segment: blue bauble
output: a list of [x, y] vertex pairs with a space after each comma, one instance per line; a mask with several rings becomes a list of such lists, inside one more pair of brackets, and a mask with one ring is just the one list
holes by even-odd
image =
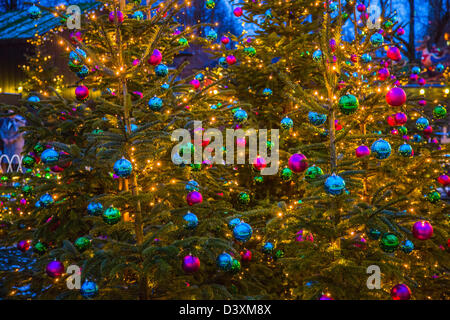
[[440, 63], [436, 65], [436, 71], [439, 73], [443, 73], [445, 69], [444, 65]]
[[322, 51], [319, 49], [315, 51], [314, 52], [312, 56], [313, 60], [317, 62], [321, 60], [322, 56]]
[[218, 267], [222, 270], [227, 271], [231, 270], [233, 259], [231, 255], [227, 253], [221, 253], [217, 258], [216, 262]]
[[140, 20], [144, 20], [144, 15], [142, 11], [135, 11], [132, 16], [133, 19]]
[[90, 202], [87, 207], [87, 211], [89, 215], [97, 216], [102, 214], [103, 212], [103, 206], [101, 203], [97, 202]]
[[126, 178], [131, 174], [132, 170], [132, 165], [130, 161], [124, 158], [121, 158], [115, 162], [113, 169], [115, 174], [120, 177], [122, 178]]
[[59, 158], [59, 153], [52, 148], [48, 149], [47, 149], [42, 152], [41, 157], [42, 162], [47, 165], [52, 165], [58, 162]]
[[345, 181], [341, 177], [334, 174], [330, 176], [325, 180], [324, 187], [326, 192], [332, 195], [339, 195], [344, 191], [345, 187]]
[[377, 46], [381, 45], [384, 41], [384, 37], [379, 33], [375, 33], [370, 37], [370, 41], [373, 46]]
[[216, 40], [218, 36], [216, 32], [217, 31], [211, 30], [206, 34], [208, 35], [206, 35], [208, 39], [212, 41]]
[[234, 114], [234, 120], [238, 122], [243, 122], [247, 120], [248, 116], [246, 111], [242, 109], [238, 109]]
[[274, 93], [273, 92], [270, 88], [267, 88], [263, 89], [263, 95], [266, 96], [270, 96]]
[[154, 96], [149, 100], [148, 104], [151, 110], [156, 111], [160, 111], [162, 107], [163, 103], [162, 99], [158, 97]]
[[40, 207], [44, 207], [45, 208], [50, 206], [54, 201], [51, 195], [47, 193], [40, 197], [38, 202]]
[[195, 180], [191, 180], [187, 182], [185, 187], [186, 191], [190, 192], [193, 191], [199, 191], [199, 185]]
[[287, 117], [286, 117], [281, 120], [281, 126], [282, 128], [287, 130], [293, 128], [293, 120], [291, 118]]
[[41, 11], [38, 7], [33, 4], [27, 11], [28, 16], [32, 19], [34, 20], [38, 19], [42, 16], [42, 12]]
[[263, 245], [262, 250], [263, 252], [268, 254], [272, 253], [273, 249], [274, 249], [274, 245], [270, 242], [267, 242]]
[[76, 74], [79, 78], [84, 79], [89, 73], [89, 68], [87, 66], [83, 65], [80, 70], [76, 72]]
[[155, 74], [160, 77], [164, 77], [168, 75], [169, 70], [168, 67], [164, 64], [158, 64], [155, 68]]
[[429, 123], [428, 119], [424, 118], [425, 117], [421, 117], [416, 120], [416, 125], [417, 129], [422, 130], [426, 129], [425, 128], [429, 126]]
[[401, 245], [401, 250], [406, 253], [411, 253], [413, 251], [414, 247], [414, 246], [413, 242], [409, 240], [405, 240]]
[[422, 136], [418, 134], [414, 134], [413, 139], [414, 142], [419, 143], [423, 141], [423, 140]]
[[366, 53], [362, 55], [361, 58], [364, 63], [368, 63], [372, 61], [372, 56], [371, 58], [370, 54]]
[[161, 89], [166, 90], [168, 90], [170, 87], [170, 85], [166, 83], [165, 83], [161, 85]]
[[225, 57], [220, 57], [218, 60], [219, 67], [220, 66], [224, 68], [227, 68], [228, 66], [228, 64]]
[[265, 17], [268, 18], [273, 18], [272, 12], [271, 9], [267, 9], [265, 13]]
[[188, 229], [193, 229], [197, 227], [198, 223], [198, 219], [196, 215], [190, 212], [189, 212], [182, 218], [184, 219], [186, 223], [185, 227]]
[[316, 112], [310, 111], [308, 114], [308, 118], [311, 124], [316, 125], [314, 126], [319, 126], [325, 123], [327, 116], [326, 114], [320, 114]]
[[408, 144], [405, 143], [401, 145], [400, 146], [398, 150], [399, 154], [405, 157], [410, 157], [412, 155], [413, 151], [412, 147]]
[[82, 285], [80, 289], [80, 292], [83, 297], [88, 299], [91, 298], [95, 297], [98, 293], [98, 287], [96, 283], [95, 282], [86, 280]]
[[199, 81], [203, 81], [205, 77], [203, 73], [198, 73], [194, 78]]
[[[131, 128], [131, 132], [133, 132], [137, 130], [138, 128], [139, 127], [135, 124], [131, 124], [130, 126]], [[125, 125], [125, 131], [127, 131], [127, 125]]]
[[415, 74], [419, 75], [417, 74], [420, 74], [421, 70], [420, 67], [416, 66], [414, 66], [413, 68], [412, 66], [411, 73]]
[[391, 153], [391, 145], [386, 141], [382, 139], [379, 139], [373, 143], [371, 147], [371, 151], [375, 156], [378, 159], [385, 159], [389, 157]]
[[86, 59], [87, 57], [86, 52], [79, 48], [74, 49], [76, 50], [70, 52], [69, 55], [69, 60], [73, 62], [74, 61], [82, 61], [82, 59]]
[[40, 98], [36, 96], [31, 96], [26, 100], [30, 102], [38, 103], [40, 102]]
[[236, 225], [237, 225], [242, 222], [241, 221], [239, 218], [234, 218], [230, 220], [228, 224], [229, 229], [234, 229]]
[[235, 226], [233, 230], [233, 234], [234, 238], [238, 241], [245, 242], [249, 240], [251, 238], [252, 234], [252, 229], [250, 225], [244, 222], [241, 222]]

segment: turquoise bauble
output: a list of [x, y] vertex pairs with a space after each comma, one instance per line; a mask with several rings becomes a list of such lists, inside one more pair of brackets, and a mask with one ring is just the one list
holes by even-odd
[[424, 118], [425, 117], [421, 117], [416, 120], [416, 126], [418, 130], [423, 130], [427, 127], [429, 126], [429, 122], [428, 119]]
[[168, 68], [165, 64], [158, 64], [155, 68], [155, 74], [159, 77], [163, 77], [167, 76], [169, 71]]
[[47, 165], [52, 165], [58, 162], [59, 158], [59, 153], [55, 150], [51, 148], [52, 149], [47, 149], [42, 152], [41, 157], [42, 162]]
[[373, 143], [371, 147], [371, 151], [375, 156], [378, 159], [385, 159], [389, 157], [391, 153], [391, 148], [390, 143], [382, 139], [379, 139]]
[[293, 128], [293, 120], [291, 118], [287, 117], [286, 117], [281, 120], [281, 126], [282, 128], [287, 130]]
[[198, 223], [198, 219], [196, 215], [190, 212], [188, 212], [183, 218], [186, 223], [185, 224], [186, 229], [193, 229], [197, 227]]
[[81, 295], [85, 298], [89, 299], [95, 297], [98, 293], [98, 287], [96, 283], [95, 282], [86, 280], [81, 287], [80, 290]]
[[115, 174], [120, 177], [123, 178], [128, 178], [132, 171], [132, 165], [130, 161], [124, 158], [121, 158], [115, 162], [113, 169]]
[[97, 216], [102, 214], [101, 213], [103, 212], [103, 206], [101, 203], [97, 202], [90, 202], [87, 207], [87, 211], [89, 215], [93, 216]]
[[248, 116], [246, 111], [242, 109], [238, 109], [234, 114], [234, 120], [241, 123], [247, 120]]
[[413, 151], [412, 147], [408, 144], [405, 143], [399, 146], [398, 152], [404, 157], [411, 157], [413, 153]]
[[112, 225], [113, 225], [119, 222], [121, 217], [121, 213], [120, 213], [119, 209], [116, 208], [111, 206], [105, 210], [102, 216], [105, 223]]
[[152, 111], [160, 111], [163, 105], [163, 103], [162, 99], [156, 96], [155, 96], [151, 98], [148, 103], [149, 107]]
[[325, 123], [327, 116], [326, 114], [320, 114], [316, 112], [310, 111], [308, 114], [308, 119], [310, 123], [316, 126], [319, 126]]
[[332, 195], [339, 195], [344, 191], [345, 187], [345, 181], [341, 177], [334, 174], [333, 174], [325, 180], [324, 187], [326, 192]]

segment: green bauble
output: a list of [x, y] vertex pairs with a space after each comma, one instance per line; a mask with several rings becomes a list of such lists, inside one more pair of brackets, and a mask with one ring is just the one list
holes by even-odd
[[241, 269], [241, 264], [238, 259], [233, 259], [232, 262], [230, 271], [233, 273], [236, 273], [240, 271]]
[[426, 195], [427, 202], [428, 201], [432, 203], [437, 203], [441, 198], [441, 197], [440, 193], [436, 191], [433, 191], [429, 193]]
[[253, 47], [245, 47], [243, 51], [245, 52], [243, 53], [249, 57], [254, 57], [256, 54], [256, 49]]
[[395, 24], [390, 20], [387, 20], [383, 25], [385, 29], [389, 29], [393, 27], [392, 26]]
[[398, 248], [399, 244], [399, 240], [397, 236], [395, 234], [391, 233], [384, 233], [380, 241], [380, 246], [383, 251], [387, 253], [392, 253]]
[[289, 168], [283, 168], [280, 174], [282, 180], [287, 181], [291, 180], [293, 175], [293, 173], [291, 169]]
[[22, 160], [22, 165], [26, 168], [33, 168], [36, 163], [36, 162], [35, 158], [29, 155], [25, 155]]
[[44, 146], [42, 144], [38, 143], [33, 147], [33, 151], [38, 154], [42, 153], [44, 150]]
[[247, 193], [243, 192], [241, 192], [238, 196], [238, 200], [241, 204], [248, 205], [250, 202], [250, 197]]
[[68, 63], [69, 69], [73, 72], [77, 72], [81, 70], [83, 66], [82, 62], [77, 60], [75, 61], [69, 61]]
[[121, 215], [120, 211], [116, 208], [111, 206], [105, 210], [102, 216], [105, 223], [112, 225], [113, 225], [120, 221]]
[[359, 104], [358, 99], [354, 96], [350, 94], [349, 94], [342, 96], [339, 100], [339, 101], [338, 105], [342, 113], [348, 115], [352, 114], [356, 112], [359, 106]]
[[24, 185], [22, 188], [22, 193], [25, 195], [30, 195], [32, 193], [33, 189], [33, 187], [29, 185]]
[[212, 9], [214, 8], [216, 4], [214, 0], [207, 0], [205, 6], [206, 4], [206, 8], [208, 9]]
[[284, 251], [280, 249], [276, 251], [274, 255], [274, 259], [278, 259], [284, 257]]
[[91, 245], [91, 240], [86, 237], [79, 237], [79, 238], [75, 240], [74, 245], [80, 252], [82, 252], [89, 248]]
[[193, 172], [194, 171], [200, 171], [202, 167], [202, 165], [200, 164], [190, 164], [190, 166]]
[[433, 116], [437, 119], [444, 119], [446, 117], [447, 113], [447, 111], [445, 107], [441, 105], [437, 106], [433, 109]]
[[307, 182], [311, 182], [313, 181], [324, 174], [322, 169], [320, 167], [314, 166], [312, 166], [308, 168], [305, 173], [305, 179]]
[[254, 179], [255, 183], [263, 183], [264, 180], [262, 176], [255, 176]]
[[406, 127], [405, 126], [401, 126], [397, 128], [397, 129], [399, 133], [399, 134], [403, 135], [407, 135], [408, 131]]
[[47, 246], [43, 243], [39, 241], [40, 242], [38, 242], [33, 246], [33, 250], [40, 255], [44, 254], [47, 250]]
[[378, 240], [380, 238], [381, 234], [381, 232], [379, 230], [375, 229], [371, 228], [373, 229], [370, 229], [368, 233], [368, 237], [373, 240]]
[[185, 47], [189, 45], [188, 40], [185, 38], [183, 37], [179, 39], [178, 42], [180, 46]]

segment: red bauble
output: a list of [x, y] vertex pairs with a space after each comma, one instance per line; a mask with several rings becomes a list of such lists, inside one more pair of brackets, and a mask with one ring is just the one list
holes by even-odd
[[340, 120], [335, 120], [335, 124], [334, 126], [336, 131], [338, 131], [342, 130], [343, 126], [337, 122]]
[[192, 206], [193, 205], [198, 203], [202, 203], [203, 199], [203, 198], [200, 192], [196, 191], [192, 191], [188, 193], [186, 198], [188, 205]]
[[418, 221], [413, 225], [412, 230], [413, 236], [417, 239], [421, 240], [425, 240], [430, 239], [433, 234], [433, 228], [431, 224], [427, 221], [423, 220], [419, 221]]
[[255, 158], [253, 162], [253, 167], [256, 171], [260, 171], [266, 167], [267, 165], [266, 160], [262, 157], [259, 156]]
[[391, 126], [396, 126], [397, 123], [396, 122], [395, 116], [388, 116], [387, 119], [387, 123]]
[[357, 10], [360, 12], [364, 12], [366, 10], [366, 6], [362, 3], [361, 3], [357, 5]]
[[400, 28], [397, 29], [397, 35], [400, 36], [404, 35], [405, 34], [405, 30], [404, 29], [400, 27]]
[[233, 10], [233, 14], [237, 17], [240, 17], [243, 13], [243, 11], [241, 7], [238, 7]]
[[416, 82], [418, 79], [418, 75], [416, 74], [411, 74], [410, 76], [410, 80], [414, 82]]
[[391, 106], [402, 106], [406, 101], [406, 94], [403, 89], [398, 87], [393, 87], [395, 88], [390, 89], [386, 95], [386, 102]]
[[289, 159], [288, 165], [291, 170], [298, 173], [298, 172], [302, 172], [306, 170], [308, 166], [307, 159], [303, 154], [293, 154]]
[[350, 59], [352, 59], [350, 60], [355, 63], [359, 60], [358, 59], [357, 55], [353, 54], [352, 54]]
[[429, 125], [423, 130], [424, 135], [429, 135], [433, 132], [433, 128]]
[[244, 249], [244, 250], [240, 252], [240, 254], [242, 262], [247, 263], [251, 261], [252, 257], [252, 252], [250, 250], [246, 249]]
[[420, 106], [425, 106], [427, 103], [427, 101], [422, 99], [423, 100], [419, 100], [418, 103]]
[[182, 269], [187, 273], [193, 273], [199, 270], [200, 266], [200, 261], [198, 257], [192, 255], [188, 255], [183, 258], [182, 267]]
[[405, 113], [401, 112], [394, 114], [395, 121], [397, 125], [404, 125], [407, 121], [407, 117]]
[[426, 80], [423, 78], [419, 78], [418, 80], [418, 84], [422, 86], [424, 86], [426, 84]]
[[230, 40], [227, 36], [223, 36], [222, 38], [221, 36], [221, 42], [226, 45], [227, 44], [231, 41]]
[[200, 86], [200, 81], [196, 79], [192, 79], [190, 82], [190, 84], [195, 88], [193, 89], [198, 89]]
[[30, 240], [22, 240], [17, 243], [17, 247], [20, 251], [25, 252], [29, 250], [30, 246]]
[[390, 47], [387, 52], [387, 57], [394, 61], [400, 61], [402, 58], [400, 50], [396, 47]]
[[394, 300], [409, 300], [411, 296], [411, 291], [407, 285], [403, 284], [396, 284], [391, 290], [391, 296], [393, 299]]
[[234, 55], [230, 55], [226, 57], [226, 62], [229, 64], [227, 65], [232, 65], [236, 63], [237, 61], [235, 56]]
[[390, 75], [390, 73], [388, 69], [387, 68], [383, 68], [378, 71], [378, 80], [381, 81], [385, 81]]
[[150, 64], [154, 66], [155, 66], [161, 63], [162, 59], [162, 55], [160, 51], [157, 49], [155, 49], [152, 54], [147, 61]]
[[440, 176], [437, 179], [438, 183], [440, 184], [444, 187], [447, 187], [445, 186], [450, 185], [450, 177], [448, 175], [444, 174]]
[[53, 261], [49, 263], [46, 268], [46, 273], [51, 277], [56, 278], [61, 276], [64, 272], [64, 265], [59, 261]]
[[86, 86], [82, 85], [80, 86], [78, 86], [75, 90], [75, 95], [77, 99], [78, 100], [82, 101], [88, 98], [89, 94], [89, 90]]
[[[122, 23], [124, 20], [124, 16], [122, 12], [121, 11], [117, 11], [117, 17], [118, 23]], [[113, 23], [115, 22], [115, 13], [116, 12], [112, 11], [109, 13], [109, 17], [108, 17], [110, 22]]]

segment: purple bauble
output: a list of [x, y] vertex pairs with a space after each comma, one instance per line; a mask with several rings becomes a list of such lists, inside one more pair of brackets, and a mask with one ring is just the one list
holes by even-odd
[[386, 95], [386, 102], [391, 106], [399, 106], [403, 105], [406, 101], [406, 94], [403, 89], [398, 87], [393, 87], [395, 88], [390, 89]]
[[418, 75], [416, 74], [411, 74], [410, 76], [410, 80], [414, 82], [418, 80]]
[[426, 80], [423, 78], [419, 78], [418, 80], [418, 84], [422, 86], [424, 86], [426, 84]]
[[425, 106], [427, 103], [427, 101], [422, 99], [418, 101], [418, 104], [421, 106]]
[[[119, 23], [122, 23], [124, 19], [124, 16], [122, 12], [121, 11], [117, 11], [117, 19]], [[110, 22], [113, 23], [115, 22], [115, 15], [114, 11], [112, 11], [109, 13], [109, 17], [108, 17]]]
[[193, 273], [199, 270], [200, 266], [200, 261], [198, 257], [192, 255], [188, 255], [184, 257], [182, 265], [182, 269], [187, 273]]
[[421, 240], [425, 240], [430, 239], [433, 234], [433, 228], [431, 224], [427, 221], [423, 220], [419, 221], [418, 221], [413, 225], [412, 232], [415, 238]]
[[188, 193], [186, 198], [188, 205], [192, 206], [193, 205], [199, 203], [201, 203], [203, 200], [203, 198], [200, 192], [196, 191], [192, 191]]
[[337, 44], [335, 39], [330, 39], [329, 44], [331, 51], [332, 52], [334, 52], [336, 48]]
[[89, 91], [87, 87], [83, 85], [79, 85], [81, 86], [76, 87], [75, 91], [75, 95], [77, 99], [82, 101], [86, 99], [89, 95]]
[[366, 146], [362, 145], [360, 146], [358, 146], [355, 151], [356, 157], [361, 158], [361, 157], [365, 157], [370, 155], [370, 148]]
[[395, 300], [409, 300], [411, 296], [411, 291], [407, 285], [403, 284], [396, 284], [391, 290], [391, 295], [394, 301]]
[[30, 246], [30, 241], [28, 240], [22, 240], [17, 243], [17, 247], [20, 251], [25, 252], [29, 250]]
[[308, 166], [307, 159], [303, 154], [293, 154], [289, 159], [288, 165], [291, 170], [298, 173], [298, 172], [302, 172], [306, 170]]
[[407, 121], [407, 115], [405, 113], [401, 112], [394, 114], [395, 121], [397, 125], [404, 125]]
[[390, 75], [390, 73], [388, 69], [387, 68], [383, 68], [378, 71], [378, 80], [381, 81], [385, 81]]
[[318, 299], [321, 300], [335, 300], [333, 298], [327, 295], [323, 295]]
[[56, 261], [56, 260], [49, 263], [46, 268], [46, 273], [51, 277], [56, 278], [61, 276], [64, 272], [64, 266], [60, 261]]

